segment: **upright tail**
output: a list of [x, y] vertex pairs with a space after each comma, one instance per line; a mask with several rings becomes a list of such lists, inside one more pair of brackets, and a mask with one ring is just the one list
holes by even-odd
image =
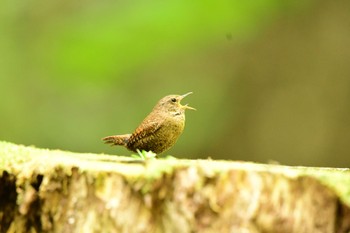
[[108, 136], [101, 139], [105, 142], [105, 144], [116, 145], [126, 146], [131, 135], [132, 134], [123, 134], [125, 135], [120, 135]]

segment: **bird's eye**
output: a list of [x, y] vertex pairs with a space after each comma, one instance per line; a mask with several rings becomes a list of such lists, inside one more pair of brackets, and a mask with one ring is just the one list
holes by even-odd
[[172, 98], [171, 101], [175, 103], [177, 100], [176, 98]]

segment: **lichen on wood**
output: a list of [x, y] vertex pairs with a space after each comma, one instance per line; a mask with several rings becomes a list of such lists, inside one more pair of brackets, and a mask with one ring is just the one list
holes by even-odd
[[350, 210], [349, 206], [350, 174], [349, 169], [333, 169], [294, 167], [227, 161], [166, 159], [140, 161], [125, 157], [100, 154], [86, 154], [21, 146], [0, 141], [0, 232], [166, 232], [282, 232], [331, 232], [344, 233], [350, 231]]

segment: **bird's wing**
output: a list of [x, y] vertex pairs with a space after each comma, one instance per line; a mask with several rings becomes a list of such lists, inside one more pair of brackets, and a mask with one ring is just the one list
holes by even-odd
[[143, 141], [147, 138], [151, 136], [158, 130], [160, 125], [159, 122], [144, 122], [144, 123], [140, 125], [130, 137], [129, 140], [128, 144], [130, 145], [136, 143], [134, 142], [139, 142]]

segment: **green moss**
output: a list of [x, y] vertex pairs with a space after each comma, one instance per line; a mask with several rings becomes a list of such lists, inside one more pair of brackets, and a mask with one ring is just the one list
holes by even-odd
[[103, 184], [106, 176], [113, 174], [118, 174], [124, 177], [125, 181], [134, 184], [134, 186], [144, 194], [154, 189], [155, 182], [158, 182], [163, 179], [171, 178], [175, 170], [178, 171], [182, 169], [195, 168], [200, 178], [197, 180], [196, 189], [201, 189], [206, 182], [210, 182], [210, 178], [215, 177], [220, 177], [223, 171], [232, 170], [250, 170], [277, 173], [292, 177], [305, 176], [311, 176], [316, 178], [334, 190], [344, 202], [350, 205], [350, 169], [323, 168], [303, 167], [293, 167], [277, 165], [271, 165], [243, 162], [204, 160], [164, 159], [150, 159], [142, 161], [136, 160], [129, 157], [124, 157], [112, 155], [84, 153], [76, 153], [58, 150], [39, 149], [34, 147], [28, 147], [0, 141], [0, 172], [5, 170], [14, 174], [20, 174], [18, 181], [24, 180], [31, 176], [34, 172], [41, 174], [49, 174], [54, 176], [61, 172], [68, 176], [72, 175], [73, 168], [77, 168], [80, 173], [87, 172], [96, 172], [95, 179], [92, 184], [103, 191], [104, 187]]

